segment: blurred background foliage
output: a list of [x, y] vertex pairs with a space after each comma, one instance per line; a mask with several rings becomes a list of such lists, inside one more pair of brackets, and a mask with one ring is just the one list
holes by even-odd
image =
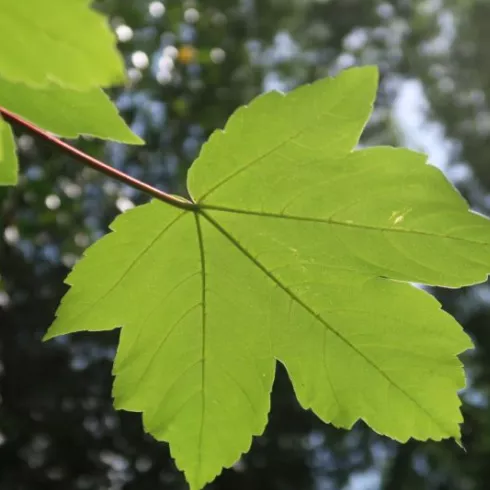
[[[490, 2], [486, 0], [146, 0], [99, 0], [95, 6], [109, 16], [128, 66], [129, 84], [110, 93], [130, 126], [148, 142], [143, 148], [83, 139], [75, 143], [87, 152], [128, 173], [171, 192], [185, 194], [185, 174], [206, 138], [238, 107], [267, 89], [286, 90], [354, 65], [378, 64], [382, 78], [374, 114], [361, 143], [403, 145], [428, 152], [432, 163], [440, 167], [479, 212], [490, 214]], [[42, 344], [41, 339], [65, 290], [63, 278], [88, 245], [104, 234], [115, 215], [148, 200], [146, 196], [87, 169], [17, 130], [22, 176], [19, 187], [0, 191], [0, 490], [146, 490], [187, 488], [169, 456], [168, 447], [143, 434], [139, 415], [113, 411], [111, 400], [111, 364], [117, 343], [117, 333], [79, 334]], [[298, 406], [284, 370], [278, 367], [269, 426], [263, 436], [256, 439], [250, 452], [209, 486], [216, 490], [483, 490], [489, 488], [490, 474], [490, 289], [486, 284], [460, 290], [434, 290], [447, 311], [456, 316], [476, 343], [476, 349], [465, 355], [469, 386], [462, 395], [464, 401], [463, 452], [454, 442], [398, 444], [374, 433], [359, 422], [350, 433], [323, 424]]]

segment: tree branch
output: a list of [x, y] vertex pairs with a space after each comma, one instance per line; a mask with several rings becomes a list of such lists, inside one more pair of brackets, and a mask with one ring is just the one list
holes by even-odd
[[410, 478], [413, 474], [412, 463], [412, 458], [418, 446], [417, 441], [411, 440], [404, 444], [397, 444], [396, 451], [390, 465], [387, 469], [380, 487], [381, 490], [400, 490], [411, 487]]
[[0, 114], [9, 122], [20, 127], [40, 139], [50, 144], [62, 152], [73, 158], [79, 162], [127, 185], [148, 194], [157, 199], [178, 208], [192, 210], [197, 208], [196, 204], [181, 197], [172, 195], [158, 189], [144, 182], [134, 178], [125, 173], [114, 168], [96, 159], [63, 141], [50, 133], [21, 118], [21, 117], [0, 106]]

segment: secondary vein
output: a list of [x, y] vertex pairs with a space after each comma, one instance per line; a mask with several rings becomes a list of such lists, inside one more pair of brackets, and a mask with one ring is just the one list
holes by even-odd
[[468, 243], [489, 246], [490, 243], [446, 234], [428, 232], [420, 230], [415, 230], [403, 228], [381, 227], [351, 222], [341, 221], [329, 218], [319, 218], [284, 214], [247, 210], [236, 209], [224, 206], [220, 206], [200, 204], [200, 208], [204, 216], [206, 210], [231, 213], [251, 216], [306, 222], [332, 225], [366, 230], [371, 231], [401, 233], [411, 234], [430, 237], [441, 238]]

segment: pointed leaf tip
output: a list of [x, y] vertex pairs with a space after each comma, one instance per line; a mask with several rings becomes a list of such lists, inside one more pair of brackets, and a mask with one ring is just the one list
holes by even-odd
[[[254, 181], [251, 190], [261, 178], [260, 173], [265, 163], [275, 165], [276, 173], [284, 163], [294, 162], [295, 166], [315, 160], [338, 158], [349, 153], [357, 143], [372, 111], [377, 88], [377, 68], [373, 66], [349, 68], [335, 77], [328, 77], [300, 87], [282, 96], [275, 92], [266, 93], [253, 100], [248, 106], [239, 108], [229, 119], [223, 131], [216, 131], [202, 148], [200, 155], [190, 168], [188, 175], [189, 192], [197, 202], [209, 204], [219, 201], [224, 205], [223, 194], [233, 197], [243, 194], [243, 180]], [[248, 192], [239, 199], [253, 198], [254, 193]], [[223, 158], [223, 155], [233, 155], [233, 158]]]
[[85, 135], [130, 144], [141, 145], [145, 142], [130, 130], [114, 105], [102, 89], [91, 89], [87, 91], [78, 91], [60, 88], [54, 84], [50, 84], [42, 88], [34, 89], [26, 85], [10, 82], [0, 77], [0, 106], [16, 114], [46, 130], [63, 137], [74, 138], [80, 135]]

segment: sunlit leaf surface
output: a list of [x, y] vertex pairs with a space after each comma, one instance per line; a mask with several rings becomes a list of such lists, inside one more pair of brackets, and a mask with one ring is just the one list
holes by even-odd
[[84, 330], [97, 331], [123, 327], [114, 368], [115, 379], [114, 395], [116, 408], [142, 412], [145, 428], [158, 439], [168, 441], [179, 468], [183, 469], [192, 488], [199, 489], [250, 448], [251, 437], [265, 428], [276, 359], [286, 365], [300, 403], [326, 421], [347, 429], [360, 418], [376, 431], [401, 441], [452, 438], [459, 440], [460, 401], [456, 392], [464, 386], [464, 375], [457, 355], [472, 346], [460, 327], [428, 293], [411, 285], [409, 281], [453, 287], [484, 281], [490, 268], [490, 228], [488, 220], [469, 211], [466, 203], [438, 170], [426, 163], [424, 156], [404, 149], [376, 148], [353, 151], [371, 110], [377, 86], [377, 74], [373, 68], [351, 69], [337, 77], [299, 88], [286, 96], [274, 92], [261, 96], [232, 116], [224, 131], [217, 131], [205, 146], [189, 174], [189, 191], [198, 203], [194, 211], [180, 210], [156, 201], [123, 214], [112, 225], [113, 232], [90, 248], [67, 280], [71, 287], [46, 338]]

